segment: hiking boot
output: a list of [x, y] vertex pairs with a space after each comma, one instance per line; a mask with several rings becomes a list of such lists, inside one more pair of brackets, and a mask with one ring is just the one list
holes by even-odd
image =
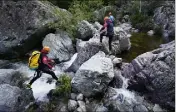
[[26, 87], [26, 88], [31, 89], [32, 89], [31, 84], [27, 84]]

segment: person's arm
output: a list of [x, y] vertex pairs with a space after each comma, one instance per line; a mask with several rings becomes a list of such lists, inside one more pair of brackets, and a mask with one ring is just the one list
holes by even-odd
[[47, 65], [51, 70], [52, 68], [52, 67], [49, 63], [50, 61], [45, 55], [45, 58], [44, 56], [42, 60], [45, 65]]
[[107, 25], [106, 21], [103, 26], [100, 30], [100, 31], [104, 30], [107, 26]]
[[107, 23], [105, 21], [105, 23], [101, 29], [100, 30], [100, 34], [101, 34], [107, 31]]

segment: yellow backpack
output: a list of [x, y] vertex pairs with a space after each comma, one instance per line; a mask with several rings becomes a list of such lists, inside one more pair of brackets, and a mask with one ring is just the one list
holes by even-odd
[[31, 70], [36, 70], [39, 66], [39, 62], [40, 54], [42, 54], [38, 51], [33, 51], [32, 54], [29, 59], [28, 65]]

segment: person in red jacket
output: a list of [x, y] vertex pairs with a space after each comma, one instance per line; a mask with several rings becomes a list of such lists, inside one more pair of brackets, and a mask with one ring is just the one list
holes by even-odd
[[33, 79], [29, 82], [30, 83], [26, 85], [28, 86], [26, 87], [31, 88], [32, 83], [37, 80], [37, 79], [41, 77], [43, 71], [43, 73], [45, 73], [50, 74], [57, 82], [58, 80], [58, 79], [55, 74], [52, 70], [54, 62], [54, 60], [49, 59], [47, 56], [48, 52], [49, 54], [50, 48], [47, 46], [45, 46], [41, 51], [40, 57], [39, 60], [39, 66], [37, 70], [36, 71], [37, 75], [36, 76], [34, 75]]

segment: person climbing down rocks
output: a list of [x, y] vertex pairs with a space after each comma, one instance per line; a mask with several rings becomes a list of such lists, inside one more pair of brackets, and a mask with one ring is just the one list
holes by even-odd
[[106, 16], [104, 19], [104, 24], [102, 28], [100, 30], [100, 42], [102, 43], [103, 36], [105, 36], [109, 37], [109, 51], [112, 52], [111, 49], [112, 51], [112, 46], [111, 45], [114, 33], [114, 28], [112, 27], [114, 27], [112, 22], [109, 18], [109, 17]]
[[33, 78], [29, 83], [28, 85], [27, 83], [27, 88], [30, 88], [31, 90], [31, 86], [33, 82], [37, 80], [37, 79], [41, 77], [42, 73], [45, 73], [50, 74], [59, 84], [59, 81], [55, 74], [52, 70], [54, 64], [54, 60], [49, 59], [47, 56], [48, 52], [49, 54], [50, 48], [47, 46], [46, 46], [40, 51], [42, 52], [37, 52], [35, 51], [33, 52], [31, 57], [29, 59], [29, 68], [35, 70], [36, 70], [36, 71]]

